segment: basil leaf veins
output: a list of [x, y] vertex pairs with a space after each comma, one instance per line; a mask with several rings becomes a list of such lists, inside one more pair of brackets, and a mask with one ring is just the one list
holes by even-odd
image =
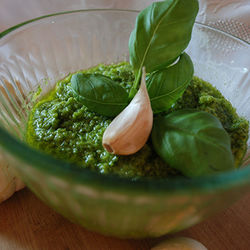
[[236, 168], [235, 167], [230, 145], [230, 138], [218, 119], [214, 116], [204, 111], [188, 110], [180, 110], [169, 114], [170, 115], [155, 118], [152, 133], [152, 140], [154, 148], [161, 158], [166, 161], [169, 165], [178, 170], [188, 177], [193, 177], [215, 173]]
[[111, 79], [107, 77], [100, 74], [89, 74], [77, 73], [72, 76], [71, 81], [71, 86], [77, 100], [86, 106], [90, 110], [106, 116], [111, 116], [109, 117], [115, 116], [121, 112], [128, 104], [128, 94], [124, 88], [117, 83]]
[[166, 0], [168, 1], [156, 2], [154, 3], [139, 13], [137, 17], [135, 27], [130, 36], [129, 43], [130, 62], [134, 69], [136, 78], [140, 73], [143, 66], [145, 66], [147, 73], [149, 73], [169, 65], [174, 62], [177, 58], [184, 50], [187, 46], [190, 40], [193, 26], [198, 10], [198, 0]]
[[194, 70], [192, 61], [189, 56], [184, 52], [180, 57], [178, 62], [172, 66], [166, 68], [155, 72], [150, 74], [147, 78], [146, 83], [147, 83], [147, 87], [151, 102], [151, 106], [155, 114], [159, 112], [168, 110], [177, 100], [183, 93], [189, 84], [193, 76]]

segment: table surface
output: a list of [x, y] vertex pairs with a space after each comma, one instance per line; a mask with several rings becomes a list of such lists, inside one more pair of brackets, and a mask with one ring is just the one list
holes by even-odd
[[[0, 250], [25, 250], [30, 249], [34, 250], [38, 249], [55, 250], [60, 249], [68, 250], [73, 249], [96, 250], [145, 250], [149, 249], [156, 244], [169, 236], [154, 239], [132, 240], [123, 240], [115, 238], [103, 236], [94, 232], [90, 232], [83, 228], [68, 221], [44, 204], [33, 194], [26, 188], [16, 194], [0, 205]], [[246, 250], [250, 249], [250, 192], [231, 207], [203, 222], [175, 235], [179, 235], [193, 238], [201, 242], [210, 250]]]

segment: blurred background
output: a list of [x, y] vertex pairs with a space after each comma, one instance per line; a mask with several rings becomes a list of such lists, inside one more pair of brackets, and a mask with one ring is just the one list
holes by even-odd
[[[52, 13], [79, 9], [108, 8], [141, 10], [156, 0], [0, 0], [0, 32], [8, 28], [24, 21], [44, 15], [52, 14]], [[200, 9], [197, 21], [201, 22], [230, 33], [250, 43], [250, 0], [199, 0], [200, 4]]]

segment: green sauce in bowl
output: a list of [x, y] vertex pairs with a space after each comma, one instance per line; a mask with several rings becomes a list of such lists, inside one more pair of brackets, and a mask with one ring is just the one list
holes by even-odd
[[[165, 178], [180, 174], [165, 163], [155, 152], [150, 141], [137, 153], [129, 156], [119, 156], [108, 153], [102, 146], [102, 136], [112, 119], [95, 113], [90, 111], [75, 99], [70, 86], [71, 74], [64, 79], [58, 82], [55, 89], [35, 105], [29, 119], [27, 134], [27, 142], [34, 147], [42, 151], [44, 151], [56, 157], [76, 164], [80, 167], [87, 168], [97, 171], [104, 174], [117, 174], [121, 176], [133, 178], [144, 177], [150, 177]], [[229, 101], [224, 98], [219, 91], [210, 84], [196, 77], [194, 77], [189, 86], [181, 97], [168, 113], [177, 110], [188, 108], [192, 108], [205, 111], [214, 115], [219, 119], [231, 138], [231, 146], [235, 159], [235, 165], [239, 165], [247, 147], [248, 129], [248, 122], [244, 119], [239, 117]], [[101, 64], [97, 66], [80, 72], [87, 73], [97, 73], [105, 75], [118, 82], [128, 91], [129, 91], [134, 79], [132, 68], [128, 63], [124, 62], [118, 64], [106, 65]]]

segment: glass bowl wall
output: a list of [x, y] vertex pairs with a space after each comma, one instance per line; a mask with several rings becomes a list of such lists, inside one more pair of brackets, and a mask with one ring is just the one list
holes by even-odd
[[[100, 232], [104, 234], [127, 238], [154, 237], [186, 228], [195, 224], [217, 211], [229, 206], [248, 190], [250, 186], [250, 167], [245, 167], [238, 171], [234, 171], [214, 176], [198, 178], [191, 180], [180, 178], [169, 180], [147, 180], [133, 181], [116, 177], [100, 175], [84, 169], [80, 171], [73, 166], [30, 148], [25, 142], [25, 130], [29, 111], [35, 101], [34, 94], [40, 85], [44, 95], [54, 87], [56, 82], [70, 73], [102, 63], [109, 63], [129, 60], [128, 53], [128, 39], [138, 13], [134, 11], [114, 10], [88, 10], [61, 13], [37, 19], [10, 29], [0, 34], [0, 139], [1, 152], [14, 170], [19, 174], [30, 189], [47, 204], [72, 221], [82, 225], [88, 229]], [[250, 120], [250, 104], [249, 63], [250, 45], [230, 35], [200, 24], [196, 23], [193, 32], [193, 36], [187, 51], [193, 60], [196, 75], [212, 83], [229, 99], [236, 108], [239, 114]], [[250, 147], [248, 141], [248, 153]]]

